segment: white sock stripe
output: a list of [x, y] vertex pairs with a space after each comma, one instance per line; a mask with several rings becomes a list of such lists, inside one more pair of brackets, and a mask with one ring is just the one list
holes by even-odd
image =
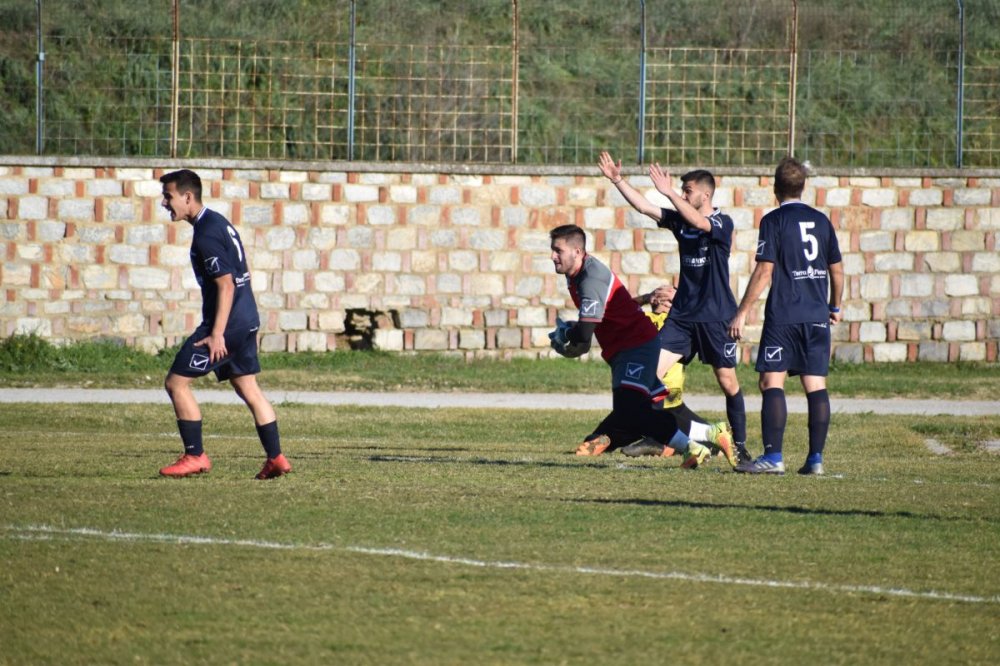
[[492, 569], [578, 574], [680, 581], [853, 594], [860, 593], [929, 600], [953, 601], [984, 604], [1000, 604], [1000, 596], [980, 596], [934, 591], [923, 591], [867, 585], [852, 585], [802, 581], [787, 581], [733, 577], [719, 574], [694, 574], [682, 572], [651, 571], [519, 562], [483, 560], [399, 549], [325, 544], [299, 544], [247, 539], [232, 539], [189, 535], [149, 534], [115, 531], [104, 531], [92, 528], [60, 528], [42, 525], [6, 525], [1, 528], [8, 533], [5, 538], [17, 540], [48, 540], [77, 537], [113, 541], [189, 544], [213, 546], [233, 546], [277, 550], [293, 550], [343, 552], [379, 556], [398, 557], [407, 559]]

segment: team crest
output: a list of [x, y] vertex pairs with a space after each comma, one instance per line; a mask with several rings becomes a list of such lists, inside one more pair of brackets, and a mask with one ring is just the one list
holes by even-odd
[[735, 358], [736, 355], [737, 345], [736, 343], [726, 343], [724, 346], [724, 356], [728, 358]]
[[596, 316], [599, 303], [595, 300], [589, 299], [585, 299], [581, 301], [580, 316]]
[[765, 360], [767, 362], [780, 362], [782, 359], [782, 352], [783, 348], [779, 346], [769, 346], [764, 348]]
[[204, 262], [206, 271], [210, 274], [214, 275], [220, 271], [218, 257], [213, 256], [206, 258]]
[[642, 364], [629, 362], [626, 366], [625, 374], [628, 379], [636, 380], [641, 379], [645, 366]]
[[756, 254], [758, 255], [762, 255], [763, 254], [766, 243], [766, 241], [758, 241]]
[[207, 369], [209, 362], [209, 357], [201, 354], [192, 354], [189, 364], [192, 369], [203, 371]]

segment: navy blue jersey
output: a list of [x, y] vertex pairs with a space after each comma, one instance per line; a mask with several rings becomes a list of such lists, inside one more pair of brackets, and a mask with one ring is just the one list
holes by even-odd
[[224, 275], [231, 275], [235, 283], [234, 299], [226, 330], [259, 328], [259, 315], [251, 287], [250, 275], [243, 246], [238, 233], [223, 215], [204, 207], [195, 222], [190, 254], [193, 270], [201, 289], [203, 302], [202, 311], [203, 323], [209, 327], [214, 325], [218, 300], [218, 289], [214, 279]]
[[835, 231], [828, 217], [819, 211], [801, 202], [788, 202], [763, 217], [760, 226], [756, 257], [757, 262], [772, 262], [774, 266], [765, 312], [765, 322], [775, 324], [826, 322], [829, 318], [829, 267], [842, 261]]
[[699, 230], [686, 222], [681, 214], [674, 210], [662, 209], [659, 227], [671, 230], [678, 242], [680, 258], [680, 273], [679, 282], [670, 313], [670, 318], [694, 322], [729, 321], [735, 314], [737, 307], [729, 282], [729, 260], [734, 224], [731, 218], [715, 209], [709, 219], [711, 230], [707, 232]]

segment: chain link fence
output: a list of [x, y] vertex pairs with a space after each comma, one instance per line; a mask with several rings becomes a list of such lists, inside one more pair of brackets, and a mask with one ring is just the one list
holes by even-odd
[[95, 155], [551, 164], [592, 164], [604, 148], [626, 161], [737, 166], [771, 164], [789, 151], [823, 166], [1000, 168], [1000, 0], [670, 0], [610, 3], [593, 0], [441, 0], [231, 1], [160, 0], [141, 7], [124, 2], [29, 3], [0, 0], [0, 84], [5, 122], [0, 129], [0, 152]]

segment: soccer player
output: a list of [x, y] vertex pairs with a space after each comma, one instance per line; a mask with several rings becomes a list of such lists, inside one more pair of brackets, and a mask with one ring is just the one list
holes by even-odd
[[807, 399], [808, 411], [809, 454], [799, 473], [806, 475], [823, 475], [822, 457], [830, 420], [830, 404], [826, 386], [831, 346], [830, 326], [840, 321], [844, 277], [840, 251], [834, 228], [826, 215], [800, 201], [807, 175], [806, 168], [794, 158], [786, 157], [777, 165], [773, 190], [780, 207], [761, 218], [755, 267], [737, 312], [729, 327], [734, 339], [742, 339], [747, 315], [766, 287], [770, 285], [756, 363], [762, 395], [761, 419], [764, 453], [755, 460], [739, 464], [735, 471], [754, 474], [784, 474], [782, 445], [787, 416], [784, 383], [787, 375], [799, 375]]
[[712, 366], [716, 378], [726, 397], [726, 414], [732, 429], [737, 454], [741, 462], [751, 459], [746, 448], [746, 419], [744, 399], [735, 370], [737, 362], [737, 344], [728, 334], [728, 325], [736, 310], [736, 301], [729, 284], [729, 257], [734, 227], [733, 220], [712, 205], [715, 188], [715, 177], [706, 170], [691, 171], [682, 176], [682, 192], [675, 191], [669, 174], [657, 164], [649, 166], [649, 174], [656, 189], [669, 200], [676, 210], [657, 207], [622, 177], [620, 160], [616, 163], [607, 151], [600, 154], [599, 168], [634, 209], [656, 221], [659, 227], [669, 229], [677, 240], [680, 256], [679, 282], [670, 317], [660, 331], [661, 354], [658, 374], [661, 378], [679, 361], [696, 353], [701, 361]]
[[[588, 352], [595, 336], [601, 347], [602, 356], [611, 368], [613, 407], [596, 432], [601, 433], [618, 430], [649, 437], [663, 444], [670, 442], [672, 447], [683, 454], [682, 468], [695, 468], [711, 454], [708, 448], [694, 441], [677, 441], [674, 437], [678, 431], [675, 418], [667, 412], [653, 409], [653, 400], [666, 391], [656, 372], [659, 355], [656, 327], [643, 313], [620, 280], [608, 267], [586, 252], [586, 237], [581, 227], [569, 224], [550, 230], [551, 256], [556, 273], [566, 276], [568, 289], [574, 304], [579, 310], [579, 321], [568, 323], [557, 321], [557, 327], [550, 335], [552, 348], [565, 357], [578, 357]], [[599, 434], [584, 441], [576, 451], [577, 455], [599, 455], [611, 447], [611, 439], [605, 434]]]
[[275, 411], [255, 381], [260, 368], [257, 350], [259, 315], [251, 287], [251, 278], [240, 235], [225, 217], [202, 204], [202, 185], [200, 177], [193, 171], [185, 169], [165, 174], [160, 179], [162, 186], [162, 205], [169, 213], [172, 221], [185, 220], [194, 227], [190, 253], [193, 269], [202, 293], [202, 322], [177, 353], [165, 381], [165, 387], [174, 408], [184, 452], [176, 462], [161, 469], [159, 474], [169, 477], [185, 477], [210, 471], [212, 463], [203, 449], [201, 410], [192, 390], [194, 380], [213, 371], [219, 381], [227, 380], [252, 412], [259, 437], [267, 458], [256, 479], [278, 478], [292, 469], [281, 450]]
[[[671, 367], [662, 380], [666, 388], [665, 398], [656, 405], [671, 414], [677, 421], [679, 432], [691, 439], [723, 450], [717, 443], [722, 439], [732, 449], [732, 441], [728, 423], [724, 421], [712, 424], [693, 411], [683, 401], [683, 390], [685, 378], [685, 367], [689, 359], [685, 359]], [[623, 433], [611, 432], [612, 448], [619, 448], [624, 455], [632, 457], [645, 456], [672, 456], [675, 452], [672, 447], [647, 438], [636, 440]], [[652, 309], [644, 314], [661, 330], [669, 314], [674, 291], [672, 286], [667, 285], [659, 288], [654, 292], [636, 297], [637, 302], [650, 304]]]

